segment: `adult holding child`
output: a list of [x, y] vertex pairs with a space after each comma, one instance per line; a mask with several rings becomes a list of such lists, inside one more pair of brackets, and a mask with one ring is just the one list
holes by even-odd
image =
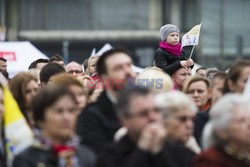
[[155, 60], [155, 65], [160, 68], [164, 70], [167, 73], [171, 75], [177, 70], [183, 67], [186, 68], [193, 67], [194, 63], [192, 59], [191, 58], [187, 58], [183, 50], [182, 49], [179, 36], [179, 31], [178, 27], [172, 24], [167, 24], [163, 26], [162, 26], [160, 30], [160, 33], [161, 41], [159, 44], [159, 48], [156, 50], [154, 58]]

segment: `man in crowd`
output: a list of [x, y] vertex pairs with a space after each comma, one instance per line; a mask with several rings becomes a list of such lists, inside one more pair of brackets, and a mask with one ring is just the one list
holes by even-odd
[[117, 117], [117, 114], [114, 108], [114, 105], [117, 101], [117, 96], [119, 91], [125, 87], [126, 82], [122, 83], [119, 81], [123, 81], [130, 77], [134, 77], [136, 75], [132, 69], [132, 60], [126, 50], [118, 49], [111, 49], [103, 54], [99, 59], [97, 63], [97, 71], [99, 75], [103, 81], [105, 89], [98, 99], [96, 103], [93, 103], [86, 107], [79, 117], [77, 131], [81, 138], [81, 143], [88, 146], [98, 153], [102, 150], [107, 143], [113, 141], [114, 133], [120, 128], [120, 124]]
[[7, 71], [7, 60], [4, 58], [0, 57], [0, 71], [7, 80], [9, 80], [9, 75]]
[[[176, 144], [172, 141], [167, 142], [168, 135], [166, 130], [162, 122], [162, 114], [156, 105], [152, 92], [147, 89], [135, 89], [124, 90], [118, 97], [117, 108], [119, 119], [124, 127], [127, 129], [127, 134], [121, 138], [118, 142], [112, 144], [103, 150], [99, 157], [97, 161], [97, 167], [115, 167], [119, 166], [128, 167], [176, 167], [174, 166], [183, 167], [189, 167], [192, 162], [192, 158], [194, 154], [188, 155], [191, 151], [181, 144], [180, 143]], [[176, 120], [173, 124], [177, 124]]]
[[65, 68], [66, 72], [71, 74], [75, 77], [82, 76], [83, 74], [83, 70], [82, 66], [78, 63], [74, 61], [73, 61], [69, 63], [68, 63]]
[[172, 76], [171, 77], [174, 83], [175, 88], [178, 90], [182, 91], [183, 87], [183, 86], [185, 82], [191, 75], [191, 68], [181, 68], [177, 70], [172, 74]]
[[65, 71], [64, 67], [56, 63], [51, 63], [53, 62], [49, 63], [42, 68], [40, 74], [39, 73], [40, 77], [40, 82], [42, 87], [46, 86], [50, 80], [52, 76], [53, 76], [57, 74], [65, 72]]
[[8, 71], [7, 70], [7, 60], [4, 58], [0, 57], [0, 72]]
[[49, 60], [48, 59], [44, 59], [40, 58], [41, 59], [38, 59], [32, 62], [28, 68], [29, 69], [34, 69], [34, 68], [38, 69], [42, 69], [45, 65], [49, 63]]
[[49, 58], [49, 62], [57, 63], [64, 67], [64, 60], [59, 54], [55, 54], [55, 55]]

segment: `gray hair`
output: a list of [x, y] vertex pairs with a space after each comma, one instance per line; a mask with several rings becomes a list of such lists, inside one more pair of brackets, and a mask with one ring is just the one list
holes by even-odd
[[183, 109], [187, 109], [193, 111], [197, 111], [197, 108], [192, 99], [183, 93], [179, 91], [172, 91], [174, 92], [163, 93], [159, 93], [155, 98], [156, 105], [161, 111], [162, 109], [163, 118], [165, 119], [170, 115], [171, 115], [176, 112], [182, 111]]
[[214, 146], [219, 145], [224, 145], [226, 142], [217, 135], [216, 130], [217, 129], [225, 130], [227, 129], [232, 118], [233, 112], [234, 112], [236, 107], [241, 106], [246, 106], [250, 112], [246, 97], [245, 99], [241, 94], [228, 94], [223, 97], [216, 103], [215, 104], [210, 111], [210, 119], [208, 123], [206, 125], [203, 131], [202, 140], [202, 145], [204, 149]]

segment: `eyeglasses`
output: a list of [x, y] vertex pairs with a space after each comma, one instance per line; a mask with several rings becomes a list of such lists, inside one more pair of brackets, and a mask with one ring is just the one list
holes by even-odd
[[79, 70], [70, 70], [72, 71], [69, 71], [67, 72], [72, 74], [74, 73], [78, 74], [83, 72]]
[[160, 113], [160, 109], [156, 108], [152, 108], [154, 109], [148, 109], [142, 110], [136, 113], [128, 113], [127, 116], [130, 117], [140, 117], [141, 118], [148, 117], [150, 113], [156, 113], [154, 114]]

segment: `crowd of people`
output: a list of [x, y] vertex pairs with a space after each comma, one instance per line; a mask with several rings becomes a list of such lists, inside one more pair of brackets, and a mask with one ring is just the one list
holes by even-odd
[[198, 68], [192, 76], [192, 69], [194, 65], [194, 61], [186, 56], [179, 42], [179, 30], [175, 25], [167, 24], [160, 29], [161, 42], [154, 55], [155, 61], [153, 67], [149, 67], [140, 73], [133, 70], [131, 55], [128, 51], [120, 48], [113, 48], [100, 55], [93, 55], [82, 64], [74, 61], [64, 64], [64, 59], [57, 54], [48, 59], [39, 59], [31, 63], [26, 72], [21, 72], [9, 79], [7, 69], [7, 62], [4, 58], [0, 58], [0, 70], [7, 82], [1, 81], [0, 88], [0, 167], [7, 166], [8, 154], [5, 148], [3, 117], [5, 112], [3, 90], [6, 83], [9, 89], [17, 103], [27, 123], [34, 133], [33, 143], [16, 155], [11, 163], [11, 167], [130, 167], [250, 167], [250, 95], [243, 94], [250, 74], [250, 60], [236, 60], [225, 72], [214, 68]]

